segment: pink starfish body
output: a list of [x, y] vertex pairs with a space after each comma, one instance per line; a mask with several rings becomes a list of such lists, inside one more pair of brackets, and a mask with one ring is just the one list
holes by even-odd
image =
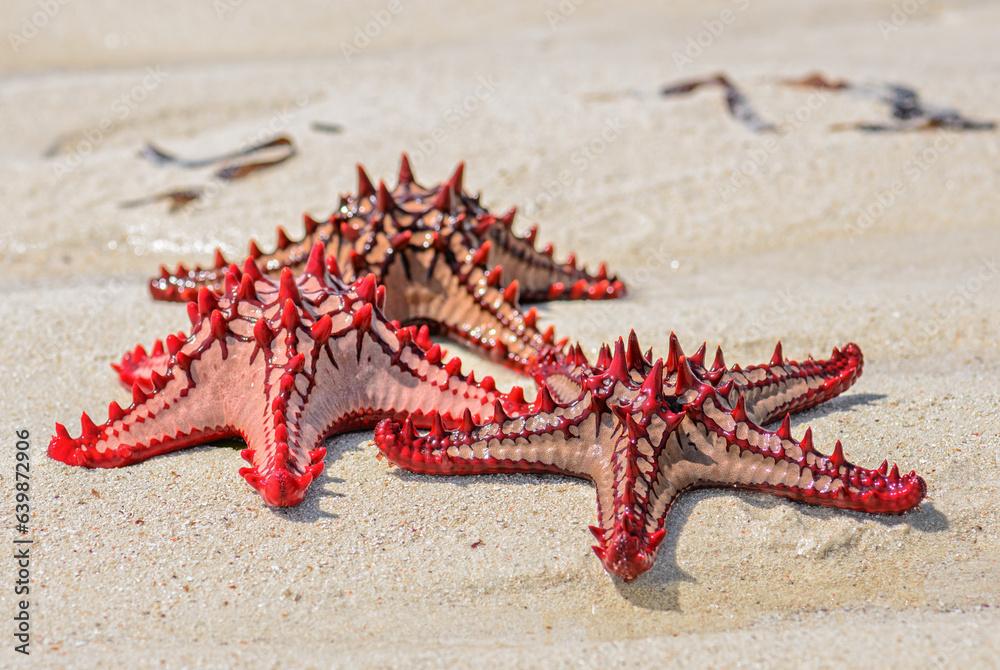
[[270, 506], [298, 505], [324, 466], [324, 438], [337, 433], [371, 427], [382, 418], [413, 412], [422, 426], [463, 425], [474, 417], [489, 417], [497, 403], [507, 402], [488, 377], [479, 382], [462, 374], [459, 359], [443, 361], [440, 347], [424, 348], [414, 341], [417, 328], [400, 328], [382, 315], [385, 293], [371, 274], [348, 285], [339, 279], [334, 262], [324, 262], [324, 246], [316, 244], [302, 273], [295, 277], [287, 267], [276, 282], [262, 275], [253, 262], [228, 270], [221, 295], [203, 287], [188, 308], [192, 326], [189, 334], [171, 335], [165, 341], [166, 366], [150, 372], [150, 389], [134, 385], [132, 403], [126, 409], [112, 401], [106, 422], [98, 426], [84, 413], [81, 418], [82, 434], [75, 439], [58, 423], [48, 454], [68, 464], [87, 467], [116, 467], [135, 463], [157, 455], [230, 437], [241, 437], [248, 447], [241, 453], [250, 465], [240, 472]]
[[924, 481], [914, 473], [901, 476], [896, 465], [865, 469], [846, 461], [839, 441], [828, 455], [815, 450], [809, 428], [800, 441], [792, 438], [789, 414], [774, 432], [759, 425], [788, 412], [803, 411], [842, 392], [856, 380], [862, 369], [862, 355], [853, 343], [823, 361], [785, 361], [779, 344], [770, 365], [726, 368], [719, 352], [714, 365], [705, 369], [703, 349], [688, 359], [672, 335], [668, 358], [654, 360], [641, 353], [633, 333], [628, 342], [618, 339], [613, 354], [605, 347], [594, 367], [579, 363], [574, 375], [582, 390], [571, 400], [559, 399], [544, 385], [529, 412], [510, 413], [500, 406], [490, 419], [443, 433], [419, 434], [410, 420], [384, 420], [376, 429], [376, 445], [394, 464], [417, 473], [458, 475], [520, 472], [559, 473], [591, 480], [596, 487], [598, 524], [590, 528], [597, 540], [594, 550], [608, 571], [629, 582], [650, 568], [664, 536], [667, 514], [680, 492], [697, 487], [732, 487], [765, 492], [806, 503], [876, 513], [900, 513], [917, 506], [927, 492]]

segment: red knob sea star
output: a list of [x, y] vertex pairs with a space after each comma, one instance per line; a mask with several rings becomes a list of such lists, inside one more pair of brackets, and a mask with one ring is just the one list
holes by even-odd
[[594, 550], [608, 571], [629, 582], [650, 568], [665, 533], [665, 519], [678, 494], [695, 487], [734, 487], [762, 491], [807, 503], [877, 513], [900, 513], [917, 506], [927, 492], [924, 481], [913, 472], [901, 477], [897, 465], [866, 469], [846, 461], [839, 441], [828, 456], [814, 450], [810, 428], [799, 441], [791, 438], [789, 414], [774, 432], [758, 424], [816, 405], [848, 388], [862, 371], [862, 353], [851, 343], [825, 361], [784, 361], [779, 343], [770, 365], [726, 368], [720, 350], [712, 367], [704, 368], [704, 347], [688, 359], [672, 335], [668, 358], [654, 360], [641, 353], [633, 333], [628, 342], [618, 339], [613, 354], [604, 347], [594, 368], [573, 352], [578, 366], [572, 375], [582, 388], [574, 399], [561, 402], [544, 384], [530, 412], [512, 414], [499, 405], [491, 418], [447, 432], [417, 433], [411, 420], [384, 420], [376, 429], [376, 445], [393, 462], [413, 472], [453, 475], [520, 472], [559, 473], [591, 480], [596, 487], [598, 524], [590, 528], [597, 540]]
[[[287, 267], [300, 271], [314, 242], [324, 242], [348, 280], [371, 273], [388, 288], [387, 317], [406, 324], [429, 324], [432, 330], [480, 351], [522, 372], [531, 372], [532, 362], [542, 354], [558, 351], [553, 330], [538, 331], [536, 310], [521, 311], [521, 302], [561, 299], [605, 299], [624, 295], [624, 283], [608, 274], [603, 262], [593, 276], [577, 265], [574, 253], [563, 263], [554, 262], [552, 245], [535, 249], [536, 227], [524, 238], [513, 233], [514, 208], [498, 218], [463, 190], [463, 163], [447, 182], [427, 188], [415, 182], [408, 158], [403, 154], [397, 186], [391, 193], [382, 181], [376, 188], [359, 164], [357, 195], [342, 196], [339, 209], [322, 223], [305, 216], [305, 237], [296, 242], [279, 226], [275, 251], [264, 255], [253, 241], [249, 253], [263, 273], [274, 275]], [[154, 298], [166, 300], [192, 300], [202, 285], [221, 290], [227, 261], [218, 249], [214, 268], [178, 266], [175, 273], [161, 267], [161, 275], [149, 281]], [[126, 384], [146, 376], [163, 361], [151, 360], [139, 348], [117, 366]]]
[[332, 434], [372, 427], [379, 419], [416, 411], [418, 423], [443, 431], [443, 425], [470, 425], [473, 415], [490, 416], [495, 405], [516, 411], [524, 406], [496, 392], [492, 377], [476, 382], [471, 373], [466, 378], [456, 357], [444, 364], [439, 346], [425, 350], [413, 341], [416, 329], [399, 327], [382, 316], [385, 292], [371, 274], [348, 285], [340, 281], [333, 259], [324, 260], [324, 246], [317, 242], [298, 278], [286, 267], [277, 281], [264, 277], [252, 261], [227, 271], [221, 295], [202, 287], [188, 309], [192, 324], [191, 333], [167, 336], [165, 343], [166, 366], [150, 372], [151, 393], [134, 384], [132, 403], [127, 409], [112, 401], [105, 424], [96, 425], [85, 412], [81, 417], [82, 435], [74, 439], [59, 423], [48, 450], [51, 457], [70, 464], [88, 467], [115, 467], [135, 463], [156, 455], [233, 436], [243, 437], [248, 447], [241, 454], [251, 465], [240, 472], [271, 506], [289, 506], [301, 503], [308, 487], [324, 467], [323, 439]]

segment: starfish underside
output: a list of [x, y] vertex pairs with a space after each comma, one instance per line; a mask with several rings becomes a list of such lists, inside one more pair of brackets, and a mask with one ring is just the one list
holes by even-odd
[[240, 472], [271, 506], [297, 505], [323, 468], [325, 438], [336, 433], [373, 427], [378, 420], [416, 412], [417, 423], [432, 428], [468, 426], [474, 419], [487, 420], [496, 405], [515, 412], [525, 407], [496, 392], [492, 377], [477, 382], [471, 373], [463, 376], [458, 358], [443, 362], [440, 347], [419, 343], [416, 328], [399, 328], [382, 314], [386, 293], [371, 274], [348, 284], [340, 280], [335, 263], [317, 242], [298, 277], [285, 267], [276, 281], [262, 275], [253, 261], [228, 271], [220, 294], [203, 287], [187, 308], [193, 325], [189, 334], [170, 335], [165, 340], [166, 367], [150, 372], [150, 387], [134, 384], [132, 404], [125, 408], [112, 401], [106, 422], [97, 426], [85, 412], [81, 417], [82, 435], [75, 439], [58, 423], [48, 453], [62, 462], [85, 467], [114, 467], [132, 464], [160, 454], [229, 437], [241, 437], [248, 447], [241, 453], [250, 465]]
[[[603, 262], [594, 275], [578, 266], [573, 253], [562, 263], [554, 261], [552, 245], [535, 249], [536, 227], [523, 237], [512, 232], [516, 209], [496, 217], [463, 190], [463, 167], [462, 163], [447, 182], [426, 188], [414, 180], [409, 161], [404, 153], [396, 189], [390, 192], [382, 181], [375, 187], [359, 164], [357, 194], [342, 197], [339, 209], [323, 222], [305, 216], [305, 236], [296, 242], [279, 226], [275, 251], [264, 255], [253, 241], [249, 253], [263, 273], [275, 276], [284, 268], [300, 271], [314, 242], [324, 242], [348, 281], [372, 273], [388, 290], [387, 316], [402, 323], [428, 325], [432, 332], [478, 350], [521, 372], [529, 374], [536, 358], [561, 351], [551, 328], [540, 332], [534, 307], [524, 312], [521, 303], [560, 299], [607, 299], [624, 295], [623, 282], [608, 274]], [[228, 262], [217, 249], [214, 268], [179, 266], [174, 273], [162, 267], [160, 276], [149, 281], [153, 297], [163, 300], [193, 300], [201, 286], [220, 291]], [[147, 379], [149, 371], [164, 363], [135, 350], [117, 366], [124, 382]]]
[[[670, 508], [679, 493], [696, 487], [732, 487], [766, 492], [806, 503], [876, 513], [900, 513], [915, 507], [925, 495], [925, 482], [913, 472], [901, 477], [897, 465], [866, 469], [846, 461], [839, 441], [827, 456], [814, 449], [810, 428], [799, 441], [791, 436], [789, 413], [806, 410], [846, 390], [861, 373], [863, 361], [859, 347], [849, 344], [826, 360], [790, 361], [783, 358], [779, 344], [769, 365], [726, 368], [720, 350], [712, 367], [704, 366], [704, 347], [688, 358], [672, 335], [668, 358], [653, 360], [649, 354], [642, 354], [634, 334], [616, 342], [613, 353], [604, 347], [595, 365], [589, 366], [578, 349], [570, 355], [576, 364], [573, 375], [580, 388], [575, 398], [566, 401], [544, 384], [529, 412], [514, 415], [499, 405], [490, 419], [450, 431], [419, 432], [412, 420], [385, 420], [376, 429], [376, 444], [391, 462], [414, 472], [449, 475], [525, 472], [558, 473], [592, 480], [596, 488], [598, 524], [590, 528], [597, 540], [594, 550], [608, 571], [628, 581], [649, 569], [665, 533], [665, 521]], [[781, 425], [773, 432], [759, 425], [784, 416]], [[572, 385], [561, 388], [564, 398]]]

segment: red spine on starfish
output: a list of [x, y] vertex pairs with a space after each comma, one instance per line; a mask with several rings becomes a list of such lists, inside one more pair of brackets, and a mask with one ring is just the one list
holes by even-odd
[[[405, 154], [396, 188], [391, 191], [382, 183], [375, 187], [359, 165], [358, 194], [342, 197], [340, 209], [323, 222], [305, 216], [305, 237], [294, 241], [283, 228], [278, 228], [276, 249], [266, 254], [252, 241], [249, 253], [262, 273], [274, 276], [286, 267], [301, 271], [313, 242], [324, 242], [348, 280], [371, 273], [388, 289], [387, 316], [403, 323], [428, 324], [434, 332], [481, 351], [523, 373], [531, 373], [533, 362], [543, 355], [559, 354], [557, 343], [536, 328], [537, 312], [521, 308], [522, 301], [557, 298], [608, 298], [622, 295], [625, 287], [602, 267], [594, 276], [576, 266], [575, 258], [564, 264], [553, 263], [551, 256], [534, 248], [533, 236], [521, 237], [512, 232], [514, 210], [497, 218], [463, 190], [464, 167], [460, 165], [448, 181], [426, 189], [416, 182]], [[180, 265], [175, 273], [162, 267], [160, 276], [150, 280], [151, 293], [160, 300], [194, 300], [200, 287], [223, 291], [227, 260], [217, 249], [214, 267], [189, 269]], [[123, 380], [142, 379], [159, 363], [138, 349], [120, 363]], [[575, 287], [568, 291], [553, 291], [556, 285]]]
[[382, 308], [386, 295], [371, 274], [347, 285], [338, 277], [334, 261], [324, 261], [324, 246], [316, 243], [303, 271], [297, 277], [286, 267], [276, 281], [262, 275], [253, 261], [229, 272], [221, 296], [204, 287], [187, 307], [192, 324], [190, 332], [168, 336], [162, 346], [167, 365], [150, 371], [148, 384], [133, 385], [131, 405], [110, 404], [106, 421], [98, 426], [85, 412], [81, 418], [81, 435], [73, 437], [59, 424], [48, 448], [52, 458], [85, 468], [126, 466], [160, 454], [229, 437], [242, 437], [248, 445], [242, 454], [250, 465], [240, 472], [271, 506], [297, 505], [323, 468], [323, 439], [335, 433], [371, 427], [382, 418], [414, 413], [419, 426], [458, 426], [490, 417], [496, 406], [515, 411], [521, 405], [496, 392], [491, 377], [478, 382], [462, 373], [459, 358], [445, 359], [438, 346], [431, 356], [425, 330], [401, 327], [385, 318]]
[[751, 368], [765, 370], [774, 388], [763, 394], [720, 362], [705, 371], [696, 352], [694, 363], [672, 344], [669, 358], [653, 360], [620, 338], [612, 351], [602, 351], [598, 365], [577, 373], [582, 390], [573, 400], [561, 401], [544, 385], [528, 413], [496, 412], [490, 419], [442, 433], [420, 434], [408, 420], [386, 420], [376, 428], [376, 444], [390, 461], [411, 471], [432, 474], [478, 474], [524, 472], [554, 472], [592, 480], [597, 492], [598, 524], [590, 528], [598, 542], [593, 549], [608, 571], [629, 582], [650, 568], [666, 532], [666, 516], [679, 493], [696, 487], [729, 487], [756, 490], [810, 504], [877, 513], [898, 514], [917, 506], [926, 494], [925, 482], [913, 472], [903, 476], [896, 465], [865, 469], [847, 461], [839, 441], [826, 455], [814, 448], [811, 428], [798, 441], [791, 436], [790, 416], [786, 414], [777, 431], [765, 430], [753, 417], [771, 417], [780, 396], [780, 405], [799, 411], [843, 390], [861, 371], [861, 354], [855, 345], [849, 345], [826, 361], [812, 361], [806, 367], [816, 375], [795, 376], [800, 366], [777, 357], [770, 365]]

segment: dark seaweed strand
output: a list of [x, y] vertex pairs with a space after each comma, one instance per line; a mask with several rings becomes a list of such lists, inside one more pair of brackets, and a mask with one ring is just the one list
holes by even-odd
[[750, 103], [748, 98], [723, 72], [706, 78], [687, 80], [666, 86], [661, 89], [660, 94], [664, 96], [686, 95], [700, 88], [708, 86], [717, 86], [722, 88], [727, 108], [730, 114], [753, 133], [764, 133], [777, 132], [778, 128], [774, 124], [767, 121], [760, 116]]
[[916, 89], [906, 85], [890, 83], [879, 83], [857, 84], [844, 80], [830, 80], [817, 72], [799, 79], [782, 81], [785, 85], [835, 91], [845, 91], [862, 98], [874, 100], [887, 106], [892, 120], [888, 123], [872, 122], [857, 122], [835, 125], [834, 129], [852, 129], [864, 132], [902, 132], [914, 130], [946, 129], [960, 131], [975, 131], [992, 130], [996, 128], [996, 122], [975, 120], [964, 116], [957, 109], [925, 105]]

